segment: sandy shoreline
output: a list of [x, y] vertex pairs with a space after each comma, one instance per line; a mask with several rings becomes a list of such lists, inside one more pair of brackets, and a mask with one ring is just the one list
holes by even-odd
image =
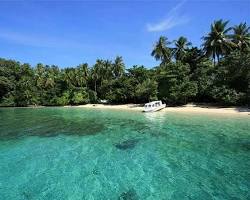
[[[218, 114], [232, 114], [245, 115], [249, 115], [250, 117], [250, 109], [246, 108], [236, 107], [223, 108], [210, 106], [203, 105], [205, 106], [201, 106], [190, 104], [186, 104], [188, 105], [177, 107], [167, 107], [158, 112], [178, 112], [195, 113], [199, 113]], [[124, 110], [139, 111], [143, 111], [143, 106], [138, 104], [134, 104], [114, 105], [94, 104], [85, 104], [87, 105], [71, 106], [64, 106], [67, 107], [81, 107], [85, 108], [102, 109], [113, 109]]]

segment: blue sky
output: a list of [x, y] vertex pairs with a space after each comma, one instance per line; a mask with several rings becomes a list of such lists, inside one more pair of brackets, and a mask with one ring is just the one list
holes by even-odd
[[150, 54], [154, 44], [161, 34], [172, 40], [185, 35], [194, 45], [201, 46], [201, 37], [209, 31], [210, 25], [215, 19], [225, 19], [230, 20], [230, 25], [246, 22], [250, 25], [250, 0], [191, 0], [169, 1], [138, 0], [130, 1], [119, 0], [121, 1], [0, 1], [0, 57], [14, 59], [34, 65], [40, 62], [46, 64], [53, 64], [63, 67], [75, 66], [86, 62], [92, 65], [97, 58], [108, 59], [112, 59], [118, 55], [123, 56], [126, 66], [130, 67], [137, 64], [152, 67], [158, 64]]

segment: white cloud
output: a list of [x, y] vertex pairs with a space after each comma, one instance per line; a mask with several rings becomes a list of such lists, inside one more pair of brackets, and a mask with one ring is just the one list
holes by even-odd
[[186, 0], [184, 0], [180, 2], [174, 7], [169, 11], [167, 17], [160, 21], [161, 22], [155, 23], [151, 23], [147, 24], [147, 31], [152, 32], [158, 32], [168, 30], [176, 26], [188, 23], [190, 19], [186, 16], [180, 14], [180, 10], [183, 5], [185, 4]]

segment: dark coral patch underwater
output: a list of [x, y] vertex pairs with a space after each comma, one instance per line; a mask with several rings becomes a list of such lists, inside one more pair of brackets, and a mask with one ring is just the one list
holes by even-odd
[[105, 130], [106, 127], [104, 122], [95, 120], [96, 119], [80, 119], [76, 120], [70, 119], [65, 119], [57, 117], [54, 117], [49, 120], [30, 121], [30, 122], [22, 124], [16, 125], [13, 129], [9, 131], [9, 130], [0, 131], [0, 140], [8, 140], [19, 139], [27, 136], [50, 137], [55, 137], [59, 135], [71, 135], [82, 136], [95, 135], [101, 133]]
[[126, 140], [120, 143], [118, 143], [114, 145], [117, 149], [124, 150], [132, 149], [136, 146], [139, 141], [139, 139], [129, 139], [127, 140]]
[[119, 196], [118, 200], [138, 200], [139, 198], [135, 190], [136, 189], [131, 188], [133, 189], [127, 190], [129, 191], [124, 192]]

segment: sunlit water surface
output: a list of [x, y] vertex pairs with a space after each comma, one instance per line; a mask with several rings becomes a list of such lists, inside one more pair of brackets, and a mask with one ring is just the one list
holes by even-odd
[[192, 199], [250, 199], [250, 116], [241, 117], [237, 116], [161, 113], [142, 113], [134, 111], [124, 111], [77, 108], [5, 108], [0, 110], [0, 199], [7, 200], [23, 199], [28, 200], [67, 200], [103, 200], [112, 199], [140, 200], [148, 199], [152, 200], [171, 199], [175, 200]]

